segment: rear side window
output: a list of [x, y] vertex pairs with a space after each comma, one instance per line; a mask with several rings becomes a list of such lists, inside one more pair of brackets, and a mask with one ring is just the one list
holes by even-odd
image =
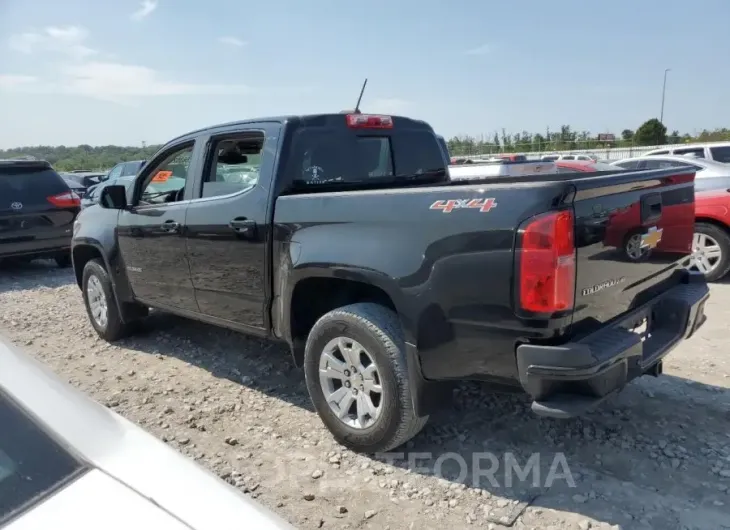
[[675, 149], [672, 154], [679, 155], [688, 155], [695, 156], [699, 158], [705, 158], [704, 148], [684, 148], [680, 149]]
[[646, 157], [647, 156], [654, 156], [665, 155], [669, 154], [669, 151], [665, 150], [661, 150], [663, 151], [659, 151], [647, 153]]
[[289, 166], [294, 183], [301, 186], [340, 182], [349, 184], [366, 183], [375, 179], [424, 176], [446, 171], [447, 162], [435, 135], [430, 131], [406, 130], [391, 135], [372, 133], [352, 133], [330, 128], [318, 128], [311, 127], [301, 129], [294, 134], [292, 146], [292, 155]]
[[29, 417], [0, 391], [0, 462], [0, 527], [14, 515], [28, 507], [41, 501], [43, 497], [72, 477], [83, 468], [82, 464], [52, 439]]
[[699, 167], [690, 163], [685, 163], [677, 161], [671, 160], [663, 160], [659, 159], [657, 160], [651, 159], [653, 160], [646, 160], [645, 163], [644, 169], [660, 169], [689, 167], [695, 170]]
[[564, 155], [563, 157], [562, 155], [562, 160], [573, 160], [576, 158], [572, 155]]
[[11, 203], [20, 203], [24, 205], [46, 203], [48, 197], [58, 195], [68, 191], [69, 187], [60, 175], [52, 169], [47, 167], [27, 167], [11, 165], [7, 166], [0, 166], [0, 210], [7, 209]]
[[716, 147], [710, 147], [710, 151], [713, 160], [720, 162], [726, 163], [730, 163], [730, 146], [720, 146]]
[[632, 161], [626, 161], [613, 164], [621, 168], [627, 169], [630, 170], [637, 169], [639, 165], [639, 161], [634, 160]]

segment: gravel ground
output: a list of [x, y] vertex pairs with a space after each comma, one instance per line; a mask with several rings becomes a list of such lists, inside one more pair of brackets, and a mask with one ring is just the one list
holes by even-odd
[[[433, 417], [427, 427], [397, 455], [358, 456], [335, 443], [312, 410], [300, 370], [295, 369], [285, 348], [168, 315], [153, 313], [141, 334], [111, 346], [98, 339], [88, 322], [72, 272], [41, 261], [27, 266], [0, 268], [0, 324], [3, 334], [48, 364], [60, 376], [196, 460], [302, 528], [442, 529], [447, 528], [660, 528], [730, 529], [730, 326], [730, 283], [714, 285], [708, 309], [709, 320], [696, 337], [673, 352], [665, 364], [665, 377], [640, 379], [605, 407], [587, 417], [569, 421], [540, 420], [529, 413], [527, 401], [522, 396], [493, 394], [478, 384], [463, 384], [454, 390], [454, 405]], [[510, 473], [510, 461], [528, 473]]]

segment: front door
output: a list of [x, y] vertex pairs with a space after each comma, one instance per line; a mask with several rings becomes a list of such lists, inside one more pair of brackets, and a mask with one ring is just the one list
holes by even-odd
[[196, 183], [196, 198], [190, 202], [187, 215], [187, 241], [192, 281], [201, 313], [231, 322], [251, 332], [262, 333], [268, 328], [267, 304], [268, 286], [266, 263], [268, 230], [267, 213], [270, 179], [261, 177], [272, 175], [279, 125], [263, 124], [261, 130], [238, 131], [214, 136], [209, 140], [201, 177]]
[[140, 181], [135, 183], [130, 210], [121, 210], [118, 222], [118, 238], [121, 254], [128, 278], [135, 297], [151, 305], [198, 312], [191, 281], [185, 241], [186, 214], [189, 202], [187, 195], [190, 191], [185, 183], [192, 180], [195, 146], [194, 141], [171, 147], [154, 160], [138, 177]]

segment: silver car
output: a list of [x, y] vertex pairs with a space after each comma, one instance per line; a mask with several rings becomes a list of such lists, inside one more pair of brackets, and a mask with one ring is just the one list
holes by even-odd
[[629, 158], [611, 162], [611, 164], [617, 166], [630, 170], [642, 170], [668, 168], [684, 167], [689, 166], [696, 170], [696, 179], [719, 176], [726, 177], [730, 176], [730, 165], [712, 160], [681, 155], [658, 155], [646, 156]]
[[6, 530], [89, 529], [219, 530], [223, 528], [294, 529], [288, 523], [150, 434], [60, 380], [49, 370], [0, 338], [0, 527]]

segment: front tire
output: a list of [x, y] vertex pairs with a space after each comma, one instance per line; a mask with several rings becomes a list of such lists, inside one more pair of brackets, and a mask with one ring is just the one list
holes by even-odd
[[113, 291], [110, 279], [102, 261], [98, 259], [94, 259], [87, 262], [83, 270], [82, 283], [83, 298], [89, 319], [97, 334], [103, 339], [109, 342], [113, 342], [127, 335], [130, 330], [130, 325], [122, 321]]
[[730, 236], [727, 231], [715, 225], [707, 223], [696, 223], [692, 246], [692, 255], [686, 265], [689, 270], [698, 271], [703, 273], [707, 282], [714, 282], [723, 278], [730, 270]]
[[307, 387], [313, 404], [323, 422], [340, 444], [359, 452], [373, 453], [390, 450], [403, 444], [417, 434], [428, 421], [428, 416], [418, 418], [414, 411], [405, 353], [405, 343], [397, 315], [390, 309], [374, 303], [357, 303], [333, 310], [321, 317], [310, 330], [305, 349], [304, 366]]

